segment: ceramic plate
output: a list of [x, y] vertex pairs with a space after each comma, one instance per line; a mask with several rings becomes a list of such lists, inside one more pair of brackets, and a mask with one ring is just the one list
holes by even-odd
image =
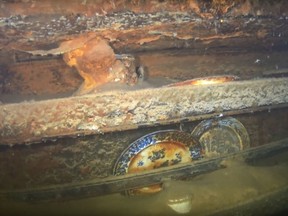
[[246, 129], [241, 122], [234, 118], [230, 117], [224, 117], [226, 118], [221, 118], [205, 120], [196, 126], [192, 132], [192, 136], [198, 139], [200, 143], [204, 148], [205, 152], [205, 157], [221, 155], [222, 154], [232, 153], [240, 151], [250, 146], [250, 141], [249, 136]]
[[[202, 146], [189, 134], [181, 131], [173, 130], [166, 130], [164, 131], [158, 131], [144, 136], [140, 138], [131, 144], [129, 146], [120, 156], [117, 161], [114, 168], [114, 175], [123, 175], [127, 173], [138, 173], [143, 171], [148, 170], [174, 165], [179, 163], [190, 162], [194, 160], [197, 160], [203, 156]], [[129, 194], [149, 193], [153, 193], [161, 190], [161, 186], [157, 185], [146, 187], [128, 191]]]

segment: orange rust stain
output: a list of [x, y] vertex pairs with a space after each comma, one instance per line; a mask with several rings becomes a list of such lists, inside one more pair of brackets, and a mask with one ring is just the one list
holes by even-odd
[[[83, 85], [79, 88], [78, 94], [83, 94], [87, 93], [92, 90], [96, 87], [102, 84], [113, 80], [110, 71], [112, 67], [116, 61], [115, 54], [113, 50], [106, 41], [98, 37], [96, 37], [88, 41], [85, 45], [81, 47], [66, 53], [63, 56], [64, 61], [70, 66], [74, 66], [78, 71], [84, 80]], [[75, 44], [79, 42], [78, 40], [75, 40]]]

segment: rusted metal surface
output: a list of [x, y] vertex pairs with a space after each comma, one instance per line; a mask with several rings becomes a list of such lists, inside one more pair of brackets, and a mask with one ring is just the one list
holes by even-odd
[[167, 87], [135, 91], [123, 91], [107, 92], [85, 96], [51, 100], [29, 103], [10, 104], [0, 106], [0, 127], [1, 145], [8, 145], [24, 143], [39, 142], [44, 138], [50, 138], [71, 135], [98, 134], [115, 131], [133, 129], [143, 126], [159, 124], [167, 124], [173, 122], [179, 122], [184, 119], [192, 119], [198, 116], [213, 113], [219, 113], [227, 111], [247, 109], [288, 103], [288, 78], [284, 78], [278, 79], [272, 78], [270, 79], [265, 79], [242, 81], [205, 86], [191, 86]]

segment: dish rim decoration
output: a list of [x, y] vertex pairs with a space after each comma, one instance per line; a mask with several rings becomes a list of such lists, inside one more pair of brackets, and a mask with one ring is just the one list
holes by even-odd
[[[204, 153], [203, 152], [203, 148], [199, 142], [189, 133], [178, 130], [170, 129], [168, 130], [162, 130], [153, 132], [145, 135], [139, 138], [133, 142], [124, 150], [122, 152], [116, 161], [113, 170], [113, 174], [117, 176], [127, 174], [128, 172], [129, 165], [133, 158], [139, 153], [145, 149], [149, 147], [158, 143], [169, 142], [177, 142], [182, 144], [188, 147], [191, 159], [191, 161], [197, 160], [203, 157]], [[190, 143], [186, 143], [180, 142], [186, 139], [190, 139]], [[173, 138], [178, 138], [177, 140], [173, 140]]]
[[234, 132], [240, 142], [240, 146], [239, 150], [241, 151], [242, 150], [250, 147], [250, 140], [248, 132], [244, 125], [238, 120], [237, 119], [230, 116], [226, 116], [226, 117], [207, 119], [202, 121], [195, 127], [191, 133], [191, 135], [197, 139], [206, 152], [208, 152], [206, 151], [204, 143], [201, 143], [201, 136], [208, 131], [214, 128], [215, 127], [221, 127], [228, 128]]

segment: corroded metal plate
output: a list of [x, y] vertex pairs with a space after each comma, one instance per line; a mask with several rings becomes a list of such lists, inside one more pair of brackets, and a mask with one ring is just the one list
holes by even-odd
[[[144, 136], [140, 138], [131, 144], [120, 156], [117, 161], [115, 165], [114, 171], [114, 175], [123, 175], [127, 173], [138, 173], [146, 170], [150, 170], [158, 168], [163, 167], [174, 165], [180, 163], [190, 162], [194, 160], [197, 160], [202, 157], [203, 153], [204, 153], [200, 144], [189, 134], [181, 131], [173, 130], [165, 130], [163, 131], [158, 131]], [[152, 186], [126, 191], [130, 195], [132, 194], [153, 193], [157, 192], [161, 190], [161, 185], [152, 185]]]
[[230, 117], [226, 117], [224, 118], [220, 118], [205, 120], [198, 124], [191, 133], [193, 137], [197, 138], [205, 150], [205, 157], [207, 157], [222, 154], [238, 152], [250, 146], [250, 141], [248, 133], [246, 129], [241, 122], [234, 118]]

